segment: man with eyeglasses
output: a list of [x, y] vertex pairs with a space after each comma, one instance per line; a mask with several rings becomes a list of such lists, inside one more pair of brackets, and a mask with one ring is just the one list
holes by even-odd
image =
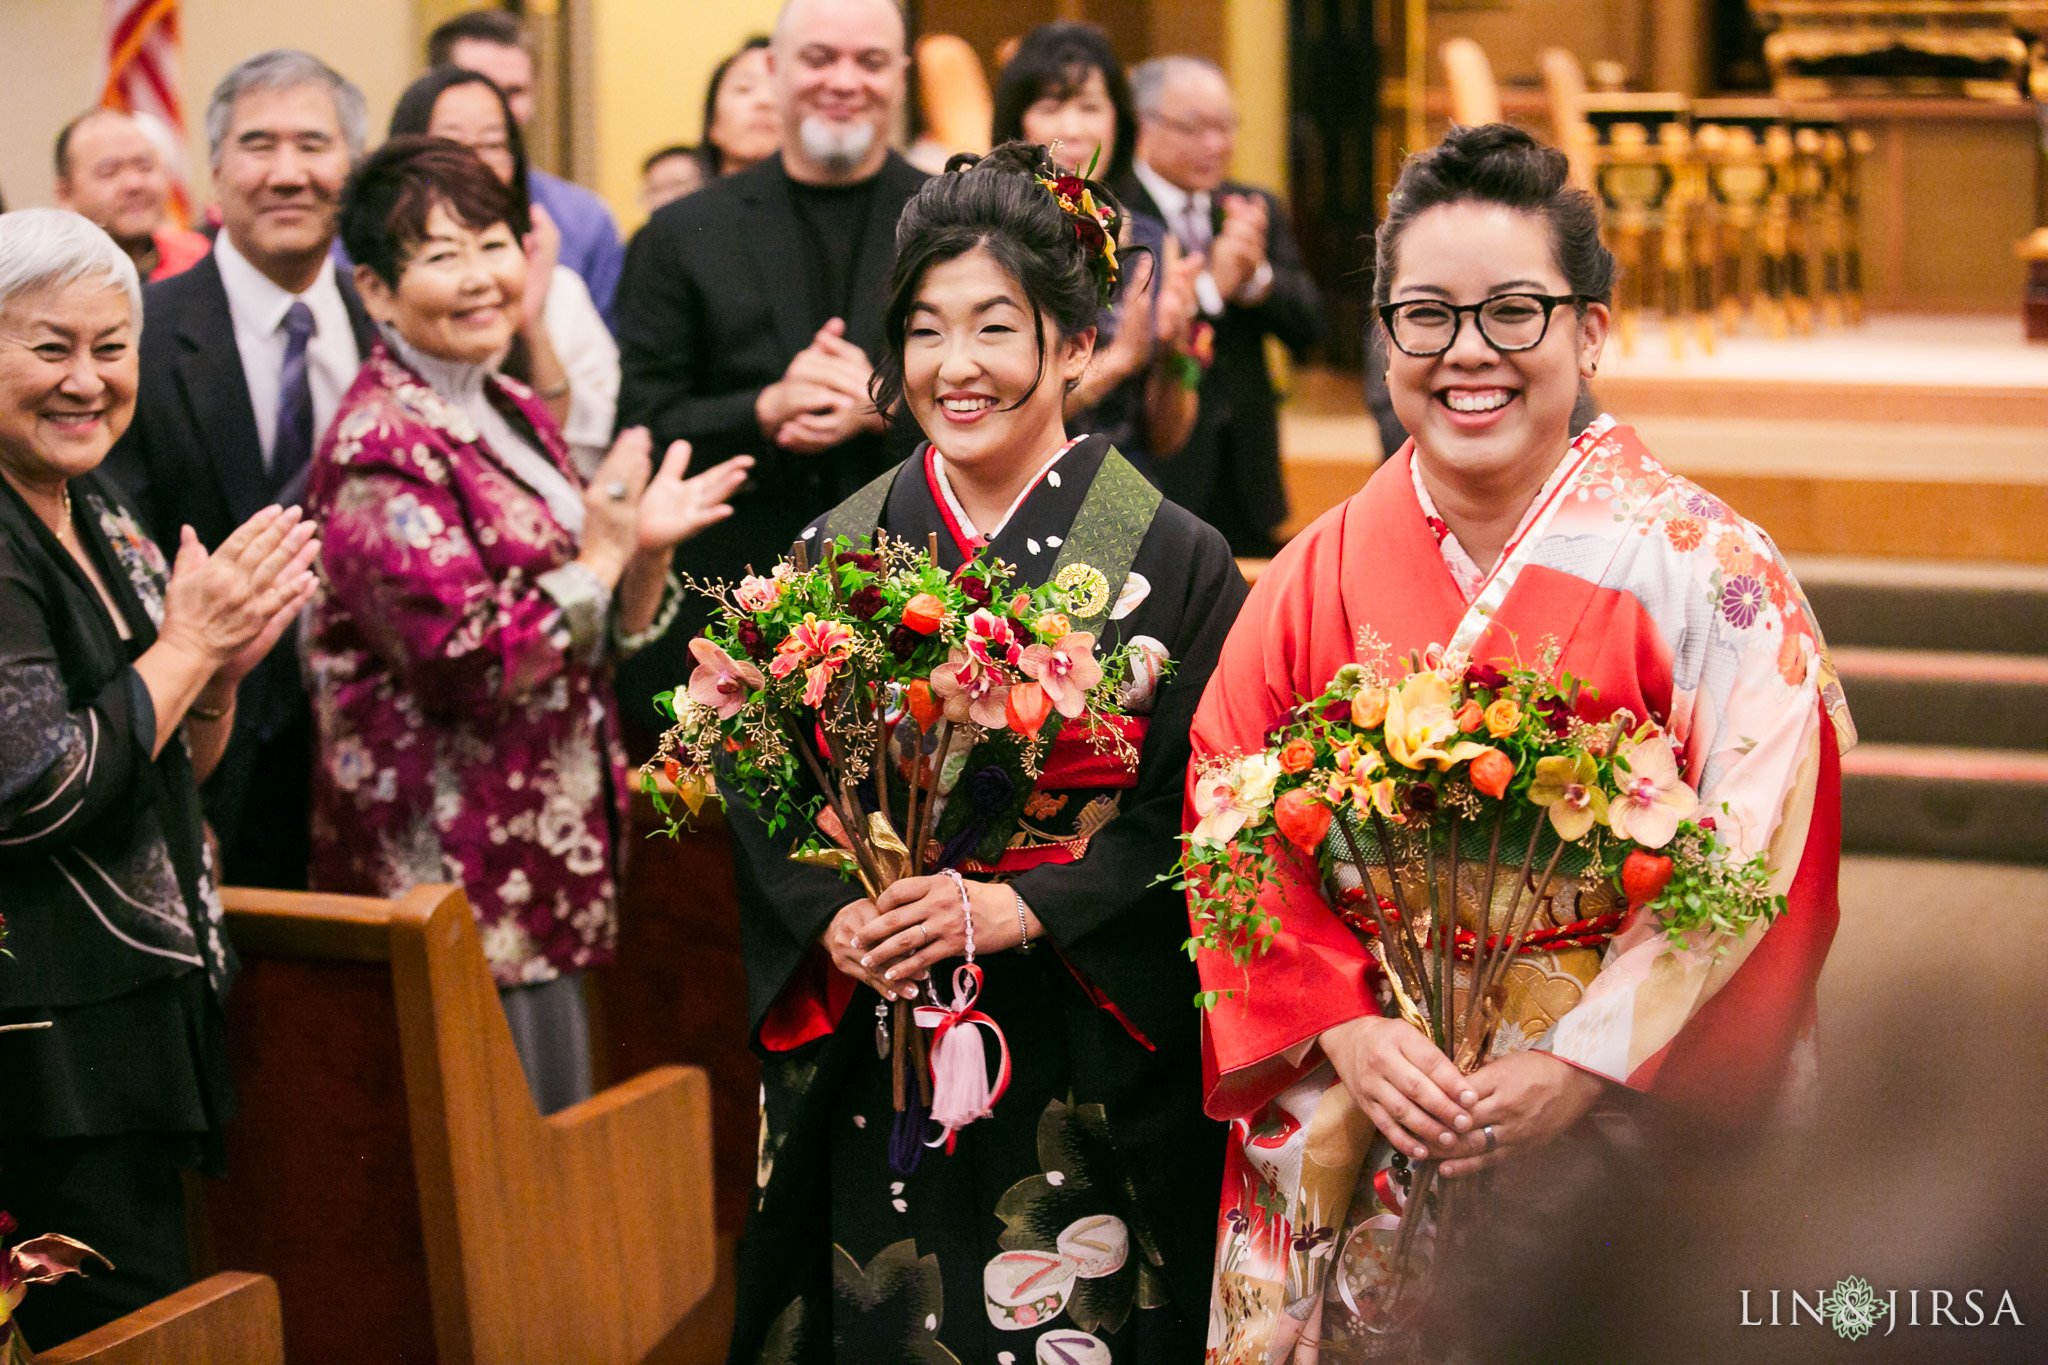
[[1196, 287], [1202, 314], [1214, 327], [1214, 358], [1200, 384], [1201, 411], [1194, 434], [1180, 453], [1157, 469], [1164, 494], [1221, 529], [1239, 555], [1268, 556], [1278, 547], [1274, 535], [1288, 513], [1280, 469], [1276, 397], [1265, 353], [1264, 338], [1275, 335], [1297, 356], [1321, 338], [1322, 314], [1319, 291], [1303, 265], [1282, 205], [1270, 191], [1226, 179], [1239, 128], [1234, 96], [1221, 70], [1202, 58], [1172, 55], [1144, 62], [1130, 74], [1140, 128], [1131, 177], [1113, 187], [1129, 207], [1164, 220], [1184, 251], [1206, 259]]

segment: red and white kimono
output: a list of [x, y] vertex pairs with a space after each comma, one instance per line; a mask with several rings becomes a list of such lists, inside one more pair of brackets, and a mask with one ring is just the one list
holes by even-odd
[[[1821, 637], [1800, 590], [1768, 537], [1713, 496], [1660, 466], [1628, 428], [1602, 416], [1574, 442], [1489, 574], [1478, 570], [1434, 511], [1405, 447], [1356, 494], [1291, 541], [1260, 579], [1227, 644], [1194, 722], [1192, 775], [1209, 757], [1264, 748], [1266, 731], [1302, 698], [1316, 696], [1369, 635], [1399, 658], [1440, 646], [1478, 662], [1532, 665], [1554, 640], [1560, 668], [1585, 681], [1580, 713], [1598, 723], [1623, 706], [1666, 727], [1681, 754], [1685, 775], [1738, 858], [1762, 852], [1789, 910], [1766, 930], [1674, 951], [1653, 922], [1629, 921], [1578, 977], [1553, 969], [1549, 986], [1564, 993], [1514, 1046], [1533, 1046], [1730, 1130], [1754, 1126], [1810, 1067], [1816, 979], [1837, 925], [1839, 755], [1855, 738]], [[1210, 1361], [1314, 1360], [1307, 1342], [1340, 1340], [1357, 1317], [1373, 1256], [1350, 1235], [1391, 1210], [1374, 1196], [1370, 1125], [1349, 1101], [1314, 1041], [1325, 1028], [1378, 1012], [1371, 958], [1312, 883], [1294, 880], [1284, 878], [1264, 895], [1281, 928], [1247, 976], [1224, 955], [1202, 956], [1204, 987], [1231, 991], [1204, 1021], [1205, 1107], [1236, 1130], [1223, 1192]]]

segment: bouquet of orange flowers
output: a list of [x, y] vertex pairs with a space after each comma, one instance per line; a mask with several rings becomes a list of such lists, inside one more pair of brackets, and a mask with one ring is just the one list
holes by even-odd
[[[1215, 950], [1246, 968], [1279, 929], [1259, 898], [1285, 861], [1308, 865], [1336, 911], [1367, 945], [1395, 1009], [1468, 1073], [1488, 1056], [1502, 1015], [1508, 970], [1519, 954], [1600, 944], [1637, 914], [1651, 915], [1673, 942], [1690, 946], [1718, 931], [1739, 932], [1784, 910], [1784, 898], [1770, 894], [1764, 859], [1735, 857], [1684, 775], [1679, 754], [1666, 731], [1621, 709], [1599, 724], [1580, 718], [1583, 684], [1556, 670], [1553, 649], [1532, 669], [1447, 660], [1435, 647], [1397, 674], [1383, 657], [1342, 668], [1321, 695], [1298, 705], [1259, 752], [1220, 757], [1198, 773], [1193, 802], [1200, 821], [1185, 837], [1177, 884], [1188, 893], [1194, 927], [1188, 951]], [[1423, 1162], [1403, 1210], [1396, 1262], [1404, 1265], [1421, 1219], [1428, 1215], [1436, 1162]], [[1557, 923], [1552, 888], [1562, 875], [1612, 889], [1579, 918]], [[1223, 992], [1211, 990], [1197, 1000], [1211, 1008]]]
[[[1072, 624], [1104, 612], [1112, 588], [1099, 570], [1076, 562], [1034, 589], [1016, 588], [1011, 566], [981, 557], [950, 573], [939, 565], [936, 536], [922, 546], [878, 533], [872, 542], [831, 541], [813, 564], [803, 546], [767, 575], [748, 575], [737, 585], [695, 584], [719, 603], [715, 620], [690, 646], [697, 665], [684, 689], [655, 698], [676, 719], [643, 776], [673, 828], [681, 821], [652, 779], [664, 773], [691, 814], [719, 789], [758, 811], [771, 832], [798, 830], [791, 858], [836, 870], [875, 897], [898, 879], [997, 859], [1018, 824], [1052, 740], [1063, 731], [1135, 763], [1119, 697], [1133, 671], [1163, 666], [1133, 646], [1101, 657], [1094, 634]], [[908, 1113], [910, 1086], [929, 1107], [932, 1088], [923, 1035], [899, 1000], [892, 1027], [877, 1031], [894, 1048], [896, 1109]]]

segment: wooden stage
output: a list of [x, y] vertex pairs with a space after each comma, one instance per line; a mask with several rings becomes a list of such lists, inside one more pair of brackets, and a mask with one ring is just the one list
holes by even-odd
[[[1743, 336], [1725, 339], [1711, 356], [1692, 349], [1675, 360], [1658, 324], [1646, 323], [1633, 356], [1611, 347], [1595, 389], [1605, 408], [1637, 428], [1660, 459], [1714, 491], [1766, 529], [1787, 553], [2048, 563], [2048, 346], [2026, 344], [2013, 317], [1876, 316], [1861, 328], [1781, 341]], [[1307, 370], [1297, 375], [1281, 434], [1295, 530], [1356, 489], [1379, 458], [1378, 440], [1353, 376]]]

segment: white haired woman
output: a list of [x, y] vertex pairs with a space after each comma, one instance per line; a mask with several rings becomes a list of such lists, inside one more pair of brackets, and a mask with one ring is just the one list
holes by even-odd
[[0, 217], [0, 874], [6, 880], [6, 951], [0, 958], [0, 1026], [0, 1063], [0, 1201], [29, 1233], [60, 1231], [96, 1247], [115, 1267], [38, 1288], [17, 1312], [31, 1342], [48, 1347], [106, 1322], [188, 1283], [181, 1168], [218, 1162], [218, 1128], [232, 1108], [219, 1001], [234, 973], [196, 788], [225, 748], [238, 683], [275, 643], [311, 594], [318, 541], [297, 510], [264, 509], [209, 555], [188, 528], [170, 566], [98, 465], [134, 415], [141, 302], [134, 263], [101, 229], [71, 212], [33, 208]]

